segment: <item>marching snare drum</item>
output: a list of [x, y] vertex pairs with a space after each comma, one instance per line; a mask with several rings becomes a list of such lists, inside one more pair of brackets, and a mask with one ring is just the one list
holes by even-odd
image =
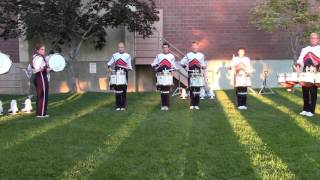
[[310, 87], [314, 85], [315, 81], [315, 73], [309, 72], [302, 72], [301, 74], [300, 72], [299, 79], [299, 84], [302, 86], [306, 87]]
[[65, 61], [64, 57], [59, 54], [54, 54], [49, 58], [48, 62], [49, 66], [53, 71], [58, 72], [63, 71], [66, 65], [66, 61]]
[[235, 87], [250, 87], [252, 85], [250, 77], [248, 74], [242, 71], [238, 73], [237, 73], [235, 77]]
[[117, 70], [119, 71], [115, 71], [111, 73], [109, 80], [109, 84], [110, 86], [121, 85], [127, 85], [126, 72], [122, 70]]
[[173, 78], [172, 74], [168, 71], [164, 71], [162, 72], [158, 72], [156, 75], [157, 81], [156, 85], [159, 86], [172, 86], [173, 84]]
[[5, 55], [7, 54], [0, 53], [0, 74], [3, 74], [7, 73], [10, 69], [12, 65], [12, 63], [9, 57], [10, 56]]
[[190, 87], [204, 87], [205, 85], [205, 80], [204, 76], [200, 73], [192, 73], [190, 76]]

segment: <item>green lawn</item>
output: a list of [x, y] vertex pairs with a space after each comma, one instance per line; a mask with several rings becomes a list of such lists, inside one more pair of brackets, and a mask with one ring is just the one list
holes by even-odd
[[[310, 118], [302, 117], [298, 115], [301, 109], [302, 99], [300, 90], [295, 94], [291, 94], [282, 89], [276, 89], [276, 95], [256, 96], [249, 96], [248, 101], [249, 110], [239, 112], [234, 105], [234, 91], [216, 91], [217, 101], [207, 100], [201, 101], [201, 111], [189, 111], [188, 106], [188, 101], [175, 98], [171, 100], [172, 106], [169, 112], [159, 111], [159, 93], [129, 94], [128, 101], [128, 110], [124, 112], [114, 112], [114, 94], [95, 93], [50, 95], [49, 113], [51, 117], [45, 120], [37, 119], [32, 115], [0, 116], [0, 179], [152, 179], [320, 179], [320, 115]], [[0, 96], [4, 103], [7, 110], [10, 99], [14, 98], [22, 100], [22, 96]], [[320, 105], [316, 112], [320, 114]]]

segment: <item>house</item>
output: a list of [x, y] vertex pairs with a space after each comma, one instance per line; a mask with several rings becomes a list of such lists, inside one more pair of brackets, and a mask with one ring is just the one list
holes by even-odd
[[[238, 47], [242, 46], [248, 48], [248, 54], [253, 61], [253, 65], [256, 70], [253, 75], [253, 85], [257, 88], [261, 87], [266, 72], [268, 72], [268, 80], [271, 87], [277, 87], [277, 73], [291, 71], [291, 66], [293, 63], [291, 56], [287, 34], [284, 32], [272, 33], [267, 33], [259, 31], [249, 22], [249, 17], [250, 11], [255, 2], [254, 0], [166, 0], [155, 0], [159, 10], [160, 21], [155, 24], [156, 29], [150, 38], [144, 39], [137, 34], [128, 32], [124, 27], [116, 29], [109, 29], [107, 40], [107, 45], [103, 50], [99, 51], [95, 50], [90, 44], [86, 44], [82, 47], [78, 60], [75, 64], [78, 70], [77, 79], [80, 91], [93, 91], [104, 92], [108, 90], [108, 80], [105, 66], [106, 62], [116, 50], [116, 46], [119, 41], [124, 41], [127, 46], [127, 50], [133, 57], [134, 70], [130, 72], [129, 91], [134, 92], [155, 91], [155, 76], [150, 66], [156, 54], [161, 51], [161, 45], [164, 41], [170, 43], [172, 52], [176, 55], [178, 61], [183, 55], [189, 51], [190, 43], [195, 40], [200, 43], [201, 51], [205, 54], [208, 65], [207, 77], [209, 85], [211, 89], [228, 89], [232, 88], [233, 81], [232, 74], [227, 71], [226, 67]], [[23, 70], [27, 65], [32, 55], [32, 50], [35, 42], [27, 42], [20, 39], [13, 39], [8, 41], [0, 40], [0, 50], [5, 53], [10, 55], [14, 65], [9, 73], [5, 75], [0, 75], [0, 93], [26, 94], [28, 90], [28, 80]], [[50, 82], [50, 92], [66, 92], [70, 91], [69, 73], [68, 68], [64, 72], [56, 73], [52, 73], [52, 82]], [[176, 84], [180, 80], [182, 86], [186, 85], [187, 81], [185, 72], [174, 73]], [[64, 54], [67, 60], [67, 50], [63, 49]]]

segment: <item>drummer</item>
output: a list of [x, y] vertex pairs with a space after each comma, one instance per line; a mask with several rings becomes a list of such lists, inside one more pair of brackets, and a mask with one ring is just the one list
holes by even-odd
[[200, 87], [190, 87], [190, 78], [192, 73], [197, 72], [201, 73], [201, 70], [205, 69], [206, 67], [204, 54], [200, 53], [199, 50], [199, 46], [198, 42], [194, 41], [191, 46], [192, 52], [190, 52], [187, 54], [185, 56], [181, 61], [180, 63], [184, 68], [188, 68], [188, 72], [189, 78], [188, 80], [190, 93], [190, 109], [192, 110], [194, 109], [199, 110], [200, 98]]
[[[237, 53], [239, 55], [232, 58], [230, 70], [233, 69], [234, 69], [235, 73], [235, 76], [241, 71], [245, 71], [247, 73], [252, 73], [252, 68], [250, 60], [251, 59], [245, 56], [246, 52], [246, 49], [243, 47], [239, 47]], [[237, 101], [238, 109], [242, 110], [246, 110], [247, 108], [247, 87], [235, 87], [236, 94], [237, 98]], [[237, 78], [234, 78], [234, 79], [235, 80]]]
[[[114, 71], [112, 68], [113, 64], [115, 67], [115, 71], [123, 70], [126, 74], [127, 80], [128, 83], [128, 71], [131, 70], [132, 70], [131, 60], [131, 56], [127, 53], [125, 51], [125, 44], [122, 42], [121, 41], [118, 45], [118, 52], [114, 54], [113, 54], [111, 58], [107, 64], [109, 72], [110, 72]], [[118, 85], [114, 87], [115, 92], [116, 104], [116, 110], [119, 111], [125, 111], [126, 109], [127, 88], [127, 85]]]
[[[169, 52], [170, 45], [168, 43], [164, 43], [162, 46], [162, 53], [158, 54], [151, 65], [155, 70], [157, 72], [162, 72], [166, 70], [171, 71], [175, 69], [175, 59], [174, 55]], [[160, 90], [161, 96], [161, 110], [165, 111], [169, 110], [170, 98], [170, 86], [160, 86], [156, 87]]]
[[45, 46], [42, 44], [37, 44], [35, 50], [35, 52], [33, 56], [32, 65], [32, 69], [35, 75], [34, 80], [34, 84], [36, 88], [37, 95], [36, 110], [36, 117], [41, 118], [45, 118], [50, 116], [47, 114], [48, 98], [48, 91], [49, 87], [48, 83], [47, 74], [51, 69], [49, 68], [45, 59]]
[[[319, 66], [320, 62], [320, 53], [319, 38], [319, 34], [315, 33], [311, 33], [310, 36], [310, 46], [308, 46], [302, 49], [301, 53], [297, 62], [294, 67], [297, 72], [302, 72], [300, 71], [306, 72], [307, 67], [312, 68], [316, 68], [316, 66]], [[303, 107], [303, 111], [299, 114], [305, 116], [310, 117], [314, 116], [316, 107], [317, 99], [317, 93], [318, 89], [316, 85], [312, 85], [311, 87], [306, 87], [304, 86], [302, 87], [304, 104]]]

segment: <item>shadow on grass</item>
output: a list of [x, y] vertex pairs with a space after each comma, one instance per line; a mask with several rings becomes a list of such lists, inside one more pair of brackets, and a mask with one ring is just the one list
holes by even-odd
[[[301, 97], [299, 97], [294, 94], [286, 92], [285, 90], [277, 90], [275, 92], [278, 98], [273, 98], [272, 100], [278, 103], [283, 104], [288, 104], [288, 107], [297, 114], [298, 114], [302, 111], [303, 105], [303, 101], [302, 94]], [[307, 118], [309, 121], [317, 125], [319, 125], [320, 123], [317, 117], [318, 115], [319, 117], [320, 110], [320, 106], [319, 101], [320, 103], [319, 99], [317, 105], [316, 110], [316, 114], [314, 118]]]
[[[68, 93], [66, 94], [60, 94], [50, 95], [49, 99], [48, 110], [50, 114], [51, 110], [54, 110], [63, 106], [63, 104], [69, 103], [76, 100], [80, 99], [81, 96], [85, 94]], [[29, 114], [24, 113], [20, 112], [16, 115], [7, 115], [1, 116], [0, 122], [0, 126], [1, 125], [7, 122], [17, 120], [25, 120], [30, 119], [35, 116], [35, 112], [36, 106], [37, 105], [33, 104], [33, 113]], [[21, 105], [26, 97], [19, 96], [20, 97], [18, 101], [18, 108], [21, 110], [24, 105]], [[9, 102], [10, 104], [9, 100], [7, 101], [6, 102], [7, 106], [6, 104], [4, 107], [5, 110], [9, 109]]]
[[[88, 107], [89, 109], [86, 113], [78, 114], [78, 118], [61, 126], [58, 126], [19, 144], [14, 146], [8, 150], [2, 151], [0, 159], [1, 163], [0, 173], [3, 178], [9, 178], [16, 179], [28, 177], [32, 179], [55, 178], [62, 174], [67, 169], [71, 168], [75, 163], [88, 156], [98, 148], [104, 141], [107, 137], [111, 136], [121, 126], [128, 121], [128, 117], [133, 112], [115, 112], [113, 107], [111, 108], [112, 101], [109, 100], [105, 103], [100, 103], [104, 100], [101, 95], [96, 98], [91, 97], [95, 103], [93, 104], [93, 108]], [[135, 103], [132, 104], [133, 107], [137, 107], [139, 103], [139, 97], [134, 95], [128, 99], [130, 100], [134, 99]], [[66, 118], [66, 122], [68, 117], [60, 117], [62, 118]]]
[[283, 160], [276, 154], [273, 151], [263, 140], [251, 125], [247, 121], [245, 117], [239, 112], [234, 102], [230, 97], [235, 95], [233, 90], [228, 92], [220, 91], [217, 94], [221, 105], [225, 114], [228, 118], [227, 120], [231, 127], [234, 132], [238, 138], [238, 141], [250, 159], [251, 166], [253, 166], [255, 172], [260, 179], [291, 179], [295, 178], [295, 174], [291, 171], [289, 169]]
[[[220, 115], [219, 119], [215, 122], [209, 114], [205, 116], [201, 116], [201, 110], [198, 112], [189, 112], [189, 106], [183, 101], [176, 98], [172, 98], [172, 106], [168, 112], [163, 112], [156, 109], [150, 112], [142, 123], [122, 145], [118, 149], [118, 150], [96, 169], [90, 179], [192, 179], [198, 176], [198, 169], [191, 168], [195, 162], [205, 162], [209, 167], [205, 173], [209, 173], [206, 176], [210, 178], [219, 177], [235, 177], [241, 173], [247, 173], [248, 177], [255, 177], [253, 172], [252, 176], [248, 175], [247, 171], [252, 171], [249, 164], [246, 160], [245, 155], [240, 152], [235, 152], [229, 157], [228, 151], [224, 152], [224, 147], [217, 148], [217, 151], [214, 146], [223, 144], [230, 139], [234, 144], [227, 144], [233, 147], [237, 148], [237, 141], [233, 135], [224, 135], [225, 131], [221, 130], [217, 134], [222, 135], [215, 137], [215, 131], [211, 129], [216, 125], [216, 130], [220, 129], [219, 122], [223, 122], [225, 117]], [[218, 113], [220, 111], [212, 108], [212, 101], [208, 101], [202, 105], [202, 112]], [[235, 163], [232, 167], [239, 167], [236, 172], [225, 174], [228, 170], [226, 162], [221, 163], [228, 158], [230, 164]], [[221, 162], [214, 158], [222, 155]], [[237, 161], [246, 164], [241, 168]], [[194, 118], [199, 115], [196, 124]]]
[[131, 136], [122, 143], [113, 154], [108, 157], [92, 174], [89, 179], [154, 179], [166, 177], [179, 177], [183, 171], [184, 164], [183, 149], [185, 137], [185, 129], [188, 129], [188, 122], [184, 122], [177, 127], [177, 123], [182, 121], [175, 116], [177, 113], [182, 111], [173, 105], [168, 112], [160, 111], [159, 96], [157, 93], [156, 98], [150, 100], [155, 104], [148, 108], [147, 112], [144, 117], [140, 120], [140, 124], [132, 131]]
[[[290, 116], [280, 111], [274, 107], [265, 103], [253, 96], [249, 96], [249, 100], [248, 105], [250, 109], [247, 111], [241, 111], [241, 113], [245, 118], [248, 123], [252, 126], [264, 143], [285, 162], [290, 170], [295, 173], [298, 179], [312, 179], [320, 176], [319, 164], [320, 160], [320, 156], [318, 152], [320, 145], [318, 140], [311, 136], [293, 122]], [[234, 100], [234, 96], [229, 92], [228, 94], [229, 98]], [[270, 96], [275, 96], [273, 100], [280, 98], [274, 95]], [[309, 159], [305, 157], [306, 155], [310, 158]], [[287, 101], [281, 103], [288, 103]]]
[[83, 96], [87, 94], [85, 93], [69, 93], [65, 94], [62, 94], [62, 97], [59, 96], [61, 95], [52, 95], [49, 99], [49, 103], [48, 107], [51, 108], [59, 107], [60, 106], [66, 103], [70, 103], [71, 102], [76, 101], [82, 97]]
[[[97, 179], [95, 178], [89, 177], [97, 171], [100, 179], [105, 179], [106, 173], [124, 173], [128, 175], [124, 177], [128, 177], [130, 172], [126, 172], [125, 169], [126, 166], [130, 166], [130, 159], [137, 158], [140, 162], [146, 154], [137, 154], [138, 152], [136, 149], [150, 148], [150, 144], [143, 146], [139, 146], [139, 142], [144, 140], [144, 138], [148, 139], [148, 136], [144, 136], [139, 139], [135, 139], [135, 133], [145, 122], [151, 120], [149, 115], [154, 113], [158, 109], [159, 105], [155, 99], [155, 94], [144, 94], [140, 99], [136, 101], [134, 105], [129, 105], [131, 113], [126, 116], [126, 121], [101, 143], [97, 149], [87, 156], [81, 159], [74, 164], [71, 169], [66, 169], [63, 173], [59, 178], [62, 179]], [[122, 165], [121, 170], [117, 169], [117, 164], [113, 164], [115, 162]], [[127, 146], [128, 149], [122, 147], [126, 147], [127, 143], [133, 143]], [[108, 167], [105, 163], [112, 164], [113, 165]], [[130, 157], [129, 159], [125, 159], [126, 155]], [[120, 158], [120, 160], [115, 160], [116, 158]], [[138, 169], [140, 167], [134, 166]]]
[[0, 129], [0, 136], [2, 137], [2, 141], [0, 141], [0, 150], [9, 148], [18, 143], [20, 143], [38, 135], [40, 135], [51, 129], [54, 129], [55, 127], [62, 126], [72, 121], [83, 114], [85, 114], [87, 109], [91, 108], [95, 106], [100, 102], [106, 102], [112, 101], [110, 97], [103, 99], [105, 97], [100, 94], [92, 93], [88, 93], [77, 100], [69, 103], [66, 103], [60, 107], [51, 108], [49, 111], [51, 117], [47, 119], [38, 119], [32, 115], [25, 116], [15, 120], [1, 122]]
[[186, 155], [187, 157], [184, 179], [257, 179], [258, 177], [250, 163], [249, 158], [240, 144], [236, 135], [233, 131], [231, 126], [228, 122], [228, 118], [224, 113], [223, 106], [217, 101], [213, 108], [211, 102], [205, 101], [203, 103], [203, 107], [210, 107], [210, 109], [204, 113], [203, 108], [199, 111], [194, 111], [190, 112], [189, 117], [192, 124], [190, 130], [189, 140], [187, 140], [188, 144]]

